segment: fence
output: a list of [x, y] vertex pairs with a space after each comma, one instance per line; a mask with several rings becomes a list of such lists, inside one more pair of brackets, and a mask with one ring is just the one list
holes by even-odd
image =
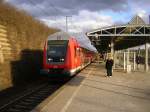
[[[116, 52], [115, 55], [115, 69], [122, 69], [126, 70], [128, 65], [130, 65], [131, 70], [135, 71], [139, 70], [137, 71], [141, 70], [141, 71], [145, 70], [145, 57], [141, 56], [138, 56], [140, 55], [136, 52], [138, 51], [131, 51], [129, 52], [123, 51], [119, 52]], [[148, 62], [149, 61], [148, 63], [150, 63], [150, 58], [149, 58]]]
[[115, 55], [115, 68], [124, 69], [125, 71], [128, 67], [128, 65], [132, 66], [130, 68], [133, 70], [137, 69], [136, 68], [136, 53], [134, 52], [117, 52]]

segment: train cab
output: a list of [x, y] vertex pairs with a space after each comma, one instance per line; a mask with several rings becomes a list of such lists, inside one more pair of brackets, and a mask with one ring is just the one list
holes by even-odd
[[86, 56], [83, 51], [85, 51], [80, 46], [80, 45], [76, 39], [68, 34], [64, 32], [57, 32], [56, 34], [50, 35], [45, 43], [43, 57], [43, 67], [44, 71], [48, 74], [60, 73], [70, 75], [74, 75], [75, 73], [83, 68], [84, 65], [85, 67], [85, 56]]

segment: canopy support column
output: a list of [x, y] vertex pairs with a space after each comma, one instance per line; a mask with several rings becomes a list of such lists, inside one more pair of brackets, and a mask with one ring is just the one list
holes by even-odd
[[149, 68], [148, 65], [148, 43], [146, 41], [145, 48], [145, 71], [147, 72]]
[[134, 59], [133, 65], [133, 69], [135, 72], [136, 66], [136, 53], [135, 51], [133, 55], [135, 55], [132, 57], [134, 57], [133, 61]]
[[111, 54], [113, 57], [114, 59], [114, 43], [112, 39], [111, 44]]
[[127, 52], [127, 73], [130, 73], [131, 71], [130, 58], [130, 51], [128, 47]]
[[115, 56], [114, 45], [113, 38], [111, 41], [111, 46], [110, 44], [111, 48], [111, 55], [114, 61], [114, 69], [115, 67]]
[[124, 72], [126, 69], [126, 53], [124, 51], [123, 55], [124, 61], [123, 60], [124, 64]]

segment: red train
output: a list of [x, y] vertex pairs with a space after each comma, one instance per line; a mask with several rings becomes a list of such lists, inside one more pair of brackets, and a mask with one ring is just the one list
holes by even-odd
[[72, 37], [68, 34], [64, 32], [57, 32], [56, 34], [50, 35], [45, 43], [43, 57], [43, 67], [45, 72], [48, 73], [61, 73], [66, 74], [73, 75], [78, 71], [82, 69], [89, 64], [94, 60], [95, 52], [93, 51], [88, 50], [82, 47], [80, 47], [80, 45], [76, 39]]

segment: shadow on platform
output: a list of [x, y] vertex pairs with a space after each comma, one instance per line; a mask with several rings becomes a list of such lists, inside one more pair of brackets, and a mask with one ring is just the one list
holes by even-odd
[[81, 85], [82, 82], [85, 78], [85, 76], [80, 76], [82, 75], [77, 74], [77, 76], [72, 79], [73, 80], [68, 83], [67, 84], [67, 85], [72, 86], [77, 86]]

